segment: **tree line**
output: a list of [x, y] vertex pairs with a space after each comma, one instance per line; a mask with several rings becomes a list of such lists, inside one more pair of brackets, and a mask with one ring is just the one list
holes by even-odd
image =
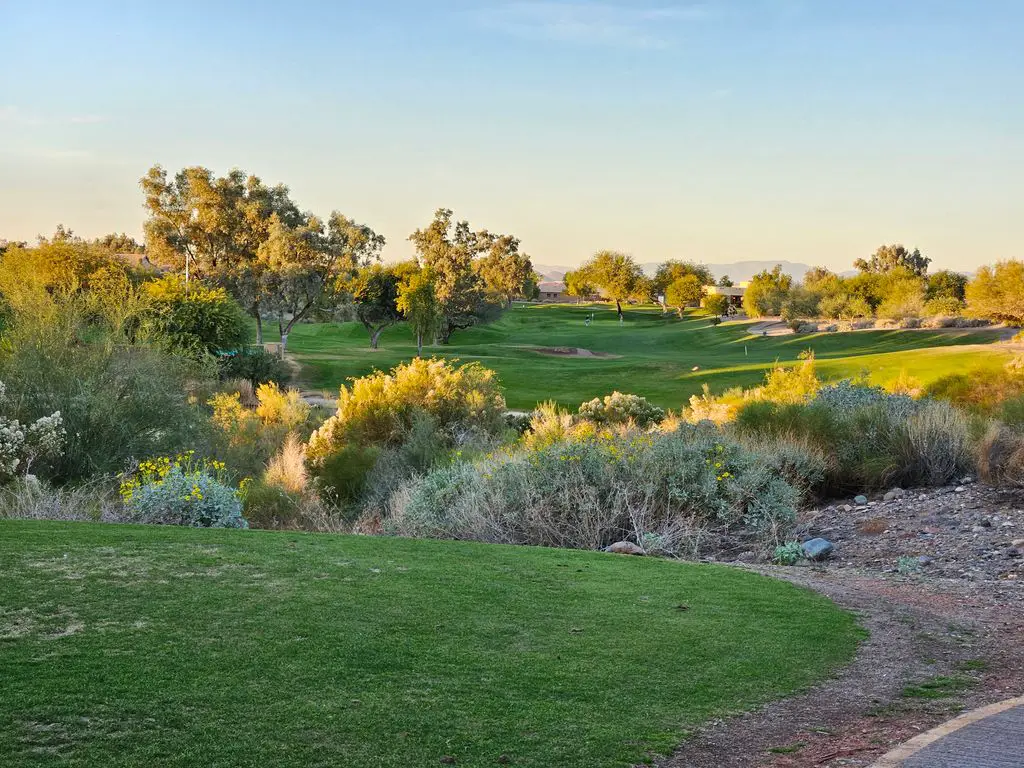
[[221, 178], [202, 167], [185, 168], [171, 178], [161, 166], [154, 166], [141, 181], [148, 217], [144, 225], [147, 257], [160, 267], [226, 290], [256, 322], [257, 343], [262, 343], [264, 317], [278, 317], [283, 348], [295, 323], [314, 317], [327, 318], [340, 309], [350, 307], [367, 330], [374, 348], [383, 330], [401, 320], [409, 321], [421, 347], [426, 337], [447, 344], [453, 333], [497, 314], [514, 299], [534, 297], [537, 281], [529, 256], [521, 252], [518, 237], [473, 229], [467, 221], [456, 221], [451, 209], [438, 209], [429, 225], [409, 236], [418, 258], [393, 265], [380, 264], [385, 237], [335, 210], [325, 219], [299, 209], [285, 185], [269, 186], [256, 177], [235, 169]]

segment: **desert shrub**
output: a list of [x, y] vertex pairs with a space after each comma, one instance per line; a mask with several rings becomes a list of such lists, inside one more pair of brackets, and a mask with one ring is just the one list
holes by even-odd
[[[367, 477], [374, 466], [381, 450], [378, 446], [361, 446], [357, 444], [346, 444], [321, 460], [315, 470], [317, 485], [328, 498], [337, 503], [353, 503], [360, 499], [367, 485]], [[412, 470], [406, 462], [403, 474], [408, 475]]]
[[312, 408], [301, 396], [298, 390], [290, 389], [282, 390], [276, 382], [267, 382], [256, 387], [255, 393], [257, 404], [254, 410], [256, 416], [263, 424], [277, 424], [283, 426], [289, 430], [295, 430], [307, 424], [311, 418]]
[[292, 494], [302, 494], [309, 488], [309, 479], [304, 459], [304, 446], [296, 433], [290, 432], [280, 450], [269, 462], [262, 481], [270, 486]]
[[275, 383], [267, 383], [255, 388], [255, 406], [251, 408], [243, 404], [240, 393], [222, 391], [215, 394], [208, 402], [212, 410], [210, 421], [214, 427], [213, 452], [222, 458], [232, 470], [244, 476], [259, 477], [269, 461], [283, 449], [290, 434], [295, 433], [300, 442], [308, 436], [316, 424], [317, 413], [300, 396], [296, 390], [281, 390]]
[[224, 465], [213, 461], [195, 461], [190, 452], [173, 458], [163, 457], [142, 462], [135, 471], [123, 478], [121, 485], [121, 494], [129, 518], [136, 522], [196, 527], [247, 528], [249, 523], [242, 515], [241, 494], [228, 485]]
[[247, 317], [241, 306], [222, 288], [209, 288], [196, 281], [189, 282], [187, 291], [181, 275], [172, 274], [143, 283], [142, 290], [146, 305], [142, 317], [141, 331], [156, 342], [167, 345], [171, 350], [183, 354], [200, 356], [239, 349], [247, 342], [250, 334]]
[[414, 480], [398, 496], [386, 525], [394, 532], [413, 535], [580, 548], [601, 547], [623, 538], [639, 542], [656, 540], [663, 551], [698, 550], [709, 529], [734, 531], [771, 540], [792, 525], [798, 492], [739, 444], [724, 437], [715, 429], [684, 425], [673, 433], [606, 432], [582, 439], [557, 442], [535, 448], [510, 449], [472, 463], [458, 461]]
[[788, 367], [777, 363], [766, 375], [764, 386], [748, 390], [733, 388], [718, 396], [712, 395], [706, 384], [700, 396], [691, 396], [689, 407], [685, 409], [682, 416], [688, 423], [695, 424], [706, 421], [721, 425], [734, 420], [739, 410], [747, 404], [754, 402], [795, 403], [806, 402], [813, 398], [821, 385], [816, 374], [816, 365], [813, 353], [809, 351], [801, 354], [801, 360], [797, 365]]
[[254, 480], [245, 484], [242, 500], [244, 517], [252, 527], [268, 529], [291, 528], [300, 527], [302, 498], [299, 494], [292, 493], [278, 486], [259, 480]]
[[1018, 428], [1024, 427], [1024, 395], [1009, 398], [1002, 402], [998, 411], [998, 420], [1007, 425]]
[[120, 522], [125, 520], [124, 505], [117, 491], [117, 484], [105, 476], [75, 486], [54, 487], [31, 476], [18, 478], [0, 489], [0, 518], [67, 521]]
[[798, 491], [801, 505], [811, 503], [817, 496], [829, 476], [835, 472], [835, 458], [806, 437], [795, 434], [780, 434], [770, 440], [750, 439], [741, 439], [744, 446], [758, 456], [764, 464]]
[[219, 361], [221, 379], [241, 378], [249, 381], [254, 387], [270, 382], [287, 385], [291, 378], [291, 370], [286, 362], [279, 356], [271, 353], [260, 347], [245, 347], [232, 354], [223, 356]]
[[885, 390], [891, 394], [902, 395], [914, 398], [922, 396], [924, 392], [924, 387], [919, 378], [913, 376], [905, 369], [901, 369], [900, 374], [885, 386]]
[[162, 350], [133, 342], [127, 330], [112, 327], [92, 314], [94, 307], [68, 301], [36, 314], [24, 313], [4, 332], [0, 354], [0, 378], [5, 382], [8, 400], [4, 415], [25, 425], [59, 411], [66, 435], [62, 453], [37, 460], [32, 471], [57, 483], [81, 480], [91, 475], [119, 472], [130, 458], [178, 451], [184, 447], [204, 444], [207, 438], [204, 415], [191, 399], [190, 391], [211, 375], [207, 368]]
[[[385, 449], [396, 451], [395, 468], [402, 466], [408, 471], [423, 471], [464, 451], [473, 451], [493, 447], [506, 431], [504, 416], [505, 404], [493, 372], [474, 363], [455, 367], [443, 360], [426, 360], [418, 358], [395, 368], [390, 374], [377, 373], [354, 380], [350, 386], [341, 388], [337, 412], [311, 435], [306, 451], [307, 461], [322, 487], [341, 498], [352, 499], [357, 490], [365, 487], [365, 475], [373, 466], [372, 459]], [[351, 474], [357, 471], [364, 472], [358, 480]]]
[[940, 378], [928, 385], [925, 390], [929, 396], [948, 401], [960, 408], [982, 415], [996, 415], [1003, 404], [1024, 395], [1024, 372], [1018, 366], [1017, 360], [1011, 360], [1003, 369], [981, 368], [957, 374], [950, 374]]
[[7, 395], [4, 383], [0, 380], [0, 487], [20, 475], [28, 475], [35, 460], [55, 457], [61, 453], [66, 436], [61, 415], [59, 411], [24, 425], [17, 420], [6, 416]]
[[666, 415], [663, 409], [650, 403], [646, 398], [632, 394], [625, 394], [615, 391], [610, 395], [583, 403], [579, 408], [579, 414], [582, 418], [602, 426], [607, 425], [632, 423], [639, 427], [643, 428], [659, 422]]
[[775, 547], [773, 554], [773, 562], [779, 565], [787, 566], [791, 566], [795, 565], [804, 559], [803, 545], [798, 541], [790, 541]]
[[1024, 487], [1024, 433], [1003, 424], [992, 423], [977, 446], [977, 466], [980, 477], [986, 482], [992, 485], [1004, 485]]
[[744, 440], [761, 440], [769, 447], [795, 441], [814, 448], [821, 460], [816, 466], [824, 472], [824, 477], [814, 491], [821, 496], [838, 496], [851, 491], [914, 484], [941, 485], [971, 468], [969, 420], [948, 405], [931, 401], [916, 401], [906, 396], [889, 394], [878, 388], [841, 383], [822, 389], [812, 402], [801, 404], [780, 404], [768, 402], [753, 402], [743, 407], [737, 416], [734, 428]]
[[712, 315], [719, 318], [727, 314], [729, 309], [729, 300], [725, 295], [713, 294], [705, 297], [702, 302], [703, 308]]
[[964, 308], [964, 302], [952, 296], [941, 296], [931, 299], [926, 302], [924, 306], [924, 314], [929, 317], [955, 317], [960, 315]]

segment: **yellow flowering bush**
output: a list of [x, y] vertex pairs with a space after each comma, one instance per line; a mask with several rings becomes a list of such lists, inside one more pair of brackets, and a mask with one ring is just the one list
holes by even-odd
[[134, 472], [121, 478], [120, 492], [130, 518], [138, 522], [160, 524], [183, 525], [193, 527], [248, 528], [248, 523], [242, 515], [242, 491], [230, 488], [224, 463], [216, 460], [195, 458], [194, 452], [190, 451], [172, 457], [166, 456], [142, 461]]

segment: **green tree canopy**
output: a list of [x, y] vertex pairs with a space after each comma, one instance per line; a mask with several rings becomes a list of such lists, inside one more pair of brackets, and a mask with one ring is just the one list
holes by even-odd
[[776, 265], [771, 271], [765, 270], [754, 276], [745, 292], [743, 303], [746, 313], [751, 317], [758, 317], [779, 315], [792, 287], [793, 281], [790, 275], [783, 273], [781, 265]]
[[504, 306], [510, 305], [514, 298], [528, 298], [532, 293], [536, 285], [533, 267], [530, 257], [519, 250], [520, 241], [511, 235], [489, 236], [490, 242], [484, 256], [474, 261], [474, 268], [481, 279], [486, 293], [495, 302]]
[[443, 319], [442, 311], [436, 295], [434, 278], [427, 269], [407, 273], [398, 288], [397, 308], [405, 317], [417, 340], [417, 355], [422, 357], [423, 340], [434, 335], [440, 326]]
[[665, 296], [666, 304], [677, 308], [679, 316], [683, 317], [685, 307], [689, 305], [700, 301], [703, 295], [705, 282], [702, 278], [695, 274], [687, 274], [676, 279], [667, 286]]
[[606, 250], [599, 252], [578, 270], [610, 300], [615, 302], [617, 311], [621, 320], [623, 314], [621, 304], [623, 300], [645, 297], [650, 285], [644, 276], [642, 270], [630, 256], [619, 252]]
[[1004, 322], [1020, 325], [1024, 324], [1024, 262], [1016, 260], [999, 262], [994, 267], [984, 266], [979, 269], [976, 276], [966, 287], [967, 310], [972, 316], [999, 322]]
[[917, 248], [910, 252], [903, 244], [881, 245], [869, 259], [857, 259], [853, 265], [862, 272], [879, 273], [885, 273], [900, 267], [905, 268], [917, 275], [922, 276], [926, 274], [931, 259], [923, 256]]
[[195, 357], [237, 350], [249, 340], [249, 327], [244, 310], [223, 288], [210, 288], [196, 281], [191, 284], [186, 294], [183, 276], [172, 274], [143, 284], [142, 289], [145, 302], [142, 324], [143, 337], [163, 345], [175, 353]]

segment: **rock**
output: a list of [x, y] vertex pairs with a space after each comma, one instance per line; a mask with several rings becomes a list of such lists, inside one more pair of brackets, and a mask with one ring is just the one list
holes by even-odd
[[456, 765], [456, 758], [449, 755], [445, 755], [440, 758], [440, 763], [444, 765]]
[[1011, 547], [1016, 548], [1024, 548], [1024, 539], [1016, 539], [1011, 542]]
[[634, 543], [626, 541], [619, 541], [611, 545], [603, 551], [616, 554], [637, 555], [641, 556], [646, 554], [641, 547]]
[[857, 495], [854, 499], [854, 503], [859, 506], [863, 506], [867, 505], [868, 501], [867, 497], [863, 495]]
[[854, 511], [854, 507], [850, 504], [846, 504], [841, 507], [842, 511], [849, 513]]
[[756, 552], [748, 550], [740, 553], [736, 556], [736, 561], [743, 563], [751, 563], [756, 562], [757, 558]]
[[932, 557], [928, 556], [920, 556], [916, 559], [921, 566], [926, 566], [931, 564], [934, 561]]
[[1009, 559], [1016, 559], [1022, 557], [1024, 554], [1020, 549], [1015, 548], [1011, 548], [1006, 551], [1006, 557]]
[[967, 485], [971, 484], [975, 482], [974, 478], [970, 476], [966, 476], [961, 479], [961, 484], [966, 485]]
[[884, 495], [883, 500], [888, 502], [902, 498], [905, 494], [905, 491], [901, 488], [893, 488]]
[[827, 558], [834, 550], [834, 545], [826, 539], [822, 538], [815, 538], [803, 543], [802, 547], [805, 557], [809, 560], [821, 560]]
[[987, 527], [980, 525], [976, 525], [971, 527], [971, 533], [983, 533], [987, 531]]

